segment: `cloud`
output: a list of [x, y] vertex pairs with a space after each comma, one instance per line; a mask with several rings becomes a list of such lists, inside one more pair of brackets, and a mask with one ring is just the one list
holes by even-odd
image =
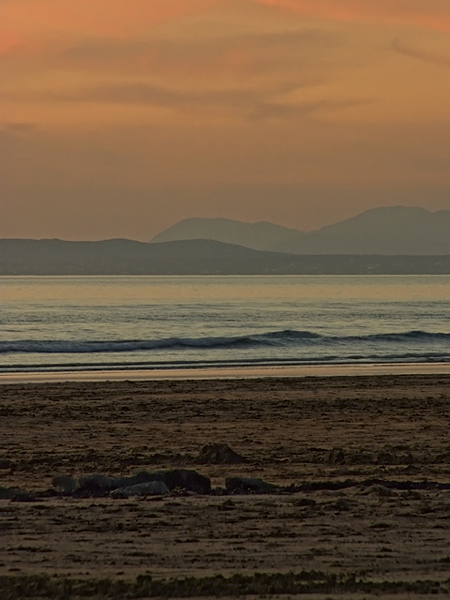
[[250, 116], [254, 120], [270, 118], [281, 118], [296, 117], [315, 114], [316, 113], [324, 113], [335, 112], [365, 105], [371, 102], [371, 100], [365, 99], [343, 100], [336, 100], [324, 99], [315, 101], [303, 102], [296, 104], [284, 104], [273, 102], [269, 102], [263, 103], [256, 107]]
[[52, 32], [58, 31], [65, 32], [75, 32], [79, 34], [100, 33], [107, 35], [122, 35], [167, 21], [174, 20], [211, 9], [222, 2], [218, 0], [150, 0], [134, 0], [130, 2], [126, 0], [98, 0], [94, 3], [90, 0], [35, 0], [2, 0], [0, 7], [0, 16], [9, 18], [6, 22], [11, 29], [18, 29], [29, 32], [35, 31]]
[[129, 73], [130, 69], [150, 74], [178, 70], [187, 70], [199, 73], [203, 71], [207, 73], [212, 69], [217, 74], [217, 69], [231, 70], [237, 74], [244, 72], [247, 76], [253, 69], [256, 73], [261, 67], [261, 58], [267, 67], [279, 67], [281, 62], [294, 63], [298, 66], [315, 59], [317, 49], [336, 45], [336, 39], [330, 34], [317, 29], [301, 27], [293, 31], [238, 35], [220, 35], [213, 37], [194, 37], [185, 40], [163, 39], [156, 36], [137, 36], [125, 39], [115, 39], [98, 37], [84, 40], [74, 44], [60, 53], [58, 59], [61, 65], [68, 67], [97, 70], [111, 69], [117, 72], [123, 68]]
[[222, 4], [224, 0], [134, 0], [130, 2], [126, 0], [79, 0], [75, 2], [71, 0], [0, 0], [0, 56], [46, 53], [52, 48], [52, 42], [58, 41], [62, 43], [86, 36], [101, 35], [114, 38], [122, 38], [142, 32], [166, 22], [175, 22], [179, 19], [213, 10], [215, 6]]
[[7, 135], [12, 136], [24, 136], [29, 134], [36, 130], [37, 124], [33, 122], [7, 122], [2, 126], [0, 126], [0, 132]]
[[207, 90], [190, 92], [167, 88], [141, 82], [129, 82], [127, 83], [110, 83], [46, 95], [44, 99], [60, 102], [114, 104], [126, 106], [135, 105], [169, 109], [185, 113], [206, 115], [229, 113], [247, 120], [281, 119], [327, 111], [336, 111], [366, 104], [368, 99], [348, 99], [340, 100], [322, 99], [310, 101], [292, 101], [291, 96], [300, 90], [302, 86], [273, 86], [269, 89], [237, 89]]
[[30, 140], [34, 139], [34, 134], [37, 129], [37, 124], [32, 122], [7, 122], [0, 125], [0, 151], [2, 155], [0, 162], [0, 170], [2, 173], [2, 177], [7, 168], [6, 166], [10, 157], [10, 150], [18, 144], [20, 145], [24, 142], [28, 144]]
[[448, 53], [447, 55], [411, 46], [397, 39], [392, 44], [393, 49], [397, 52], [411, 58], [430, 63], [446, 68], [450, 68], [450, 56]]
[[152, 36], [139, 36], [125, 40], [94, 38], [75, 44], [61, 52], [54, 63], [60, 71], [75, 71], [87, 80], [95, 76], [96, 80], [116, 79], [119, 84], [140, 80], [143, 85], [130, 90], [134, 95], [156, 93], [150, 86], [182, 89], [190, 93], [200, 90], [243, 89], [278, 89], [284, 87], [291, 89], [317, 86], [337, 77], [340, 72], [367, 65], [373, 58], [369, 52], [354, 53], [354, 45], [344, 36], [318, 28], [301, 26], [293, 30], [218, 36], [184, 40], [164, 39]]
[[0, 0], [0, 55], [7, 56], [28, 53], [35, 56], [41, 53], [48, 54], [55, 50], [55, 46], [65, 46], [84, 38], [99, 36], [120, 41], [157, 32], [162, 28], [173, 27], [177, 29], [179, 39], [188, 37], [192, 28], [201, 22], [206, 26], [197, 28], [196, 33], [219, 36], [226, 30], [253, 30], [256, 23], [268, 25], [270, 21], [268, 14], [279, 14], [289, 27], [296, 22], [300, 25], [305, 18], [344, 22], [365, 22], [385, 24], [395, 24], [402, 27], [417, 26], [434, 30], [450, 32], [450, 3], [445, 0], [225, 0], [112, 0], [40, 0]]
[[[45, 89], [29, 88], [25, 78], [21, 87], [11, 88], [2, 92], [3, 99], [12, 102], [19, 100], [42, 106], [47, 102], [73, 105], [80, 104], [153, 107], [191, 115], [202, 114], [205, 118], [230, 117], [247, 120], [286, 119], [328, 111], [338, 111], [366, 103], [368, 94], [343, 90], [334, 100], [324, 89], [316, 91], [338, 76], [339, 72], [366, 65], [370, 58], [364, 53], [355, 54], [353, 45], [341, 34], [318, 27], [297, 25], [287, 28], [240, 33], [223, 31], [218, 37], [208, 35], [180, 40], [174, 36], [163, 38], [152, 35], [141, 35], [123, 39], [107, 38], [100, 36], [74, 41], [67, 47], [61, 49], [49, 64], [60, 73], [51, 85], [45, 79]], [[76, 87], [71, 86], [71, 80], [77, 81]]]
[[[72, 102], [105, 103], [128, 105], [143, 105], [189, 111], [203, 111], [207, 108], [240, 110], [250, 115], [275, 113], [275, 109], [277, 105], [276, 99], [293, 90], [282, 88], [261, 91], [248, 89], [238, 89], [208, 90], [191, 92], [172, 89], [141, 82], [130, 82], [126, 83], [113, 83], [87, 87], [81, 90], [52, 94], [48, 98], [60, 101]], [[281, 113], [283, 108], [280, 102], [279, 107]], [[288, 106], [285, 111], [290, 111]]]
[[252, 0], [257, 4], [268, 6], [278, 10], [287, 11], [303, 17], [307, 17], [348, 22], [359, 21], [386, 24], [397, 24], [403, 26], [412, 25], [446, 32], [450, 31], [450, 6], [448, 0], [320, 0]]

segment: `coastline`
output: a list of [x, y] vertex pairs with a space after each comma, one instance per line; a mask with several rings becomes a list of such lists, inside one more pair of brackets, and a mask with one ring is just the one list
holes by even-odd
[[450, 375], [450, 363], [394, 363], [388, 364], [374, 363], [372, 364], [349, 364], [333, 365], [329, 364], [311, 365], [240, 367], [225, 367], [170, 369], [128, 369], [61, 371], [40, 371], [0, 373], [0, 385], [31, 383], [60, 382], [133, 381], [190, 380], [290, 378], [317, 377], [340, 377], [345, 376], [352, 377], [386, 375]]

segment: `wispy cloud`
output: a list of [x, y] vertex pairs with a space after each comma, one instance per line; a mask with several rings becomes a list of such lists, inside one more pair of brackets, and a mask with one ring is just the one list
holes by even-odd
[[[147, 34], [151, 30], [170, 24], [175, 26], [192, 23], [197, 19], [209, 20], [213, 30], [220, 34], [220, 23], [229, 23], [230, 16], [247, 28], [259, 17], [267, 19], [267, 10], [289, 15], [291, 22], [297, 15], [299, 24], [305, 17], [321, 20], [347, 22], [369, 22], [385, 24], [395, 24], [402, 27], [414, 26], [450, 32], [450, 4], [448, 0], [241, 0], [105, 0], [25, 0], [0, 0], [0, 55], [20, 54], [27, 50], [34, 54], [49, 48], [52, 41], [68, 42], [96, 36], [120, 40]], [[184, 25], [178, 29], [185, 37], [186, 29]]]
[[17, 141], [31, 139], [32, 134], [37, 130], [37, 124], [33, 122], [21, 122], [10, 122], [0, 123], [0, 148], [2, 152], [7, 152], [13, 144]]
[[[3, 99], [10, 102], [23, 101], [43, 106], [47, 102], [63, 104], [130, 105], [167, 109], [178, 113], [199, 114], [214, 119], [223, 115], [241, 120], [276, 120], [293, 118], [328, 111], [338, 111], [366, 103], [367, 93], [344, 91], [334, 98], [320, 87], [337, 78], [339, 73], [366, 64], [367, 57], [354, 53], [352, 44], [340, 34], [318, 26], [283, 22], [285, 26], [244, 31], [222, 31], [217, 35], [189, 36], [182, 40], [173, 35], [162, 37], [155, 33], [121, 38], [98, 35], [69, 41], [65, 47], [55, 47], [45, 62], [45, 69], [56, 69], [59, 75], [51, 80], [45, 78], [45, 86], [31, 88], [24, 77], [18, 87], [11, 86], [2, 92]], [[76, 86], [71, 86], [71, 79], [77, 81]]]
[[12, 135], [17, 136], [21, 136], [26, 135], [36, 130], [37, 124], [33, 122], [7, 122], [0, 126], [0, 131], [4, 134]]
[[6, 55], [20, 53], [28, 48], [32, 50], [37, 41], [64, 39], [70, 40], [85, 36], [100, 35], [121, 38], [145, 31], [167, 21], [175, 21], [181, 18], [212, 10], [217, 5], [221, 4], [224, 0], [134, 0], [130, 2], [126, 0], [79, 0], [75, 2], [71, 0], [0, 0], [0, 52]]
[[394, 23], [404, 26], [411, 25], [444, 31], [450, 31], [450, 4], [447, 0], [320, 0], [253, 0], [256, 4], [260, 4], [280, 10], [286, 10], [299, 16], [342, 21], [362, 21], [380, 23]]
[[368, 99], [345, 99], [341, 100], [323, 99], [309, 101], [301, 100], [294, 101], [290, 99], [292, 94], [302, 89], [299, 85], [295, 87], [284, 86], [261, 90], [239, 89], [207, 90], [192, 92], [167, 88], [140, 82], [129, 83], [111, 83], [54, 93], [46, 93], [40, 100], [75, 103], [95, 103], [144, 106], [162, 108], [190, 114], [210, 115], [227, 113], [251, 121], [269, 119], [282, 119], [322, 112], [333, 112], [367, 104]]
[[393, 41], [392, 46], [395, 51], [414, 59], [434, 64], [446, 68], [450, 68], [450, 53], [447, 54], [439, 53], [408, 44], [398, 39]]
[[210, 81], [211, 75], [216, 79], [223, 74], [230, 74], [232, 78], [260, 76], [271, 73], [282, 79], [287, 70], [295, 71], [298, 77], [302, 77], [311, 72], [311, 65], [323, 67], [325, 63], [332, 64], [336, 69], [337, 53], [330, 53], [324, 60], [324, 50], [340, 45], [334, 36], [319, 29], [301, 28], [293, 31], [240, 35], [219, 36], [184, 40], [162, 39], [156, 36], [138, 36], [122, 40], [98, 37], [80, 41], [63, 50], [53, 60], [62, 68], [130, 74], [137, 73], [150, 77], [161, 76], [165, 78], [177, 75], [185, 79], [206, 76]]

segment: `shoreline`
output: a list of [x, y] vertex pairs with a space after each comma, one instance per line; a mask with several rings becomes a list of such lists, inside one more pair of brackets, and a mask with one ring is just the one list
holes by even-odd
[[32, 383], [69, 382], [124, 381], [198, 380], [288, 378], [321, 377], [353, 377], [393, 375], [450, 375], [450, 363], [405, 363], [379, 364], [303, 365], [286, 366], [230, 367], [167, 369], [121, 369], [99, 370], [61, 371], [41, 372], [37, 371], [6, 373], [0, 373], [0, 385]]

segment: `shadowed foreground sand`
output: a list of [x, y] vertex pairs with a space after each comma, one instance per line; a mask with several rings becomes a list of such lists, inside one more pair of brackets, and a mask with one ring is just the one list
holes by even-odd
[[[441, 375], [391, 376], [245, 380], [82, 382], [0, 385], [0, 489], [19, 488], [28, 492], [0, 500], [0, 598], [18, 598], [35, 589], [35, 597], [71, 597], [71, 588], [78, 597], [109, 597], [253, 595], [313, 598], [371, 597], [422, 598], [438, 592], [443, 598], [450, 593], [450, 376]], [[157, 471], [174, 469], [193, 469], [211, 478], [213, 493], [205, 496], [178, 489], [164, 496], [136, 496], [126, 499], [114, 498], [109, 493], [96, 497], [57, 494], [52, 485], [53, 476], [101, 473], [109, 476], [130, 475], [140, 470]], [[257, 477], [281, 487], [275, 494], [231, 494], [224, 489], [226, 476]], [[198, 457], [203, 445], [224, 442], [247, 461], [237, 464], [200, 464]]]

